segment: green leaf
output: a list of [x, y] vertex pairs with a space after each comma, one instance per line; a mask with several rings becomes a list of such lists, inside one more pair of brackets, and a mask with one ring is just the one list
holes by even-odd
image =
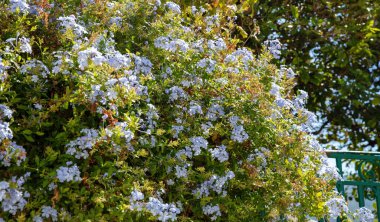
[[377, 123], [378, 122], [376, 118], [374, 119], [370, 119], [372, 120], [368, 121], [368, 125], [373, 128], [376, 127]]
[[34, 142], [34, 140], [31, 136], [24, 134], [23, 135], [26, 139], [26, 140], [30, 142]]
[[22, 131], [23, 134], [30, 135], [33, 133], [31, 130], [27, 129], [27, 130]]
[[40, 162], [39, 156], [35, 156], [35, 162], [38, 167]]
[[61, 139], [66, 137], [66, 133], [65, 132], [62, 132], [58, 133], [55, 137], [55, 139]]
[[44, 132], [35, 132], [35, 134], [39, 136], [43, 136], [44, 134]]
[[297, 7], [296, 6], [292, 6], [291, 9], [292, 14], [294, 18], [298, 19], [299, 15], [299, 12]]
[[237, 30], [238, 30], [240, 35], [244, 38], [247, 38], [248, 36], [247, 32], [245, 32], [245, 31], [241, 26], [237, 26]]
[[372, 104], [375, 105], [375, 106], [380, 104], [380, 96], [375, 97], [372, 101]]
[[69, 104], [70, 103], [66, 102], [63, 104], [63, 108], [67, 110], [69, 106]]

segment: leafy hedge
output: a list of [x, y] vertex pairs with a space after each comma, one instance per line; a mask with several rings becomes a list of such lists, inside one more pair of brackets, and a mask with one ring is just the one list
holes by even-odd
[[267, 42], [268, 49], [261, 56], [254, 56], [248, 48], [238, 48], [239, 41], [231, 37], [235, 27], [234, 5], [208, 11], [207, 6], [182, 9], [173, 2], [122, 0], [116, 2], [63, 0], [50, 4], [46, 1], [28, 2], [21, 0], [0, 3], [0, 77], [2, 81], [0, 87], [0, 220], [13, 221], [189, 221], [247, 221], [306, 220], [310, 216], [339, 215], [345, 205], [333, 191], [337, 171], [326, 164], [326, 158], [318, 144], [308, 133], [315, 116], [303, 108], [307, 94], [301, 90], [296, 96], [291, 93], [295, 80], [293, 71], [284, 67], [278, 68], [269, 62], [278, 54], [279, 42]]

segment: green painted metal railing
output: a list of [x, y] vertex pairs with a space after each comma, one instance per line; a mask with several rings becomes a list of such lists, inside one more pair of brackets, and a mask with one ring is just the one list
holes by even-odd
[[[336, 165], [342, 178], [343, 178], [343, 168], [342, 164], [344, 160], [355, 161], [355, 170], [357, 174], [354, 180], [350, 180], [344, 179], [337, 182], [337, 189], [342, 195], [346, 196], [345, 191], [345, 186], [352, 186], [356, 187], [358, 196], [359, 207], [365, 207], [365, 199], [376, 201], [376, 214], [379, 221], [380, 219], [380, 152], [372, 152], [350, 151], [326, 151], [327, 157], [336, 159]], [[342, 221], [338, 217], [337, 222]]]

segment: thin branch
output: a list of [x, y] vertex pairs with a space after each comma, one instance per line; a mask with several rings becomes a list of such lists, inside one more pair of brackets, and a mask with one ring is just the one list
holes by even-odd
[[312, 132], [313, 135], [317, 135], [321, 133], [321, 131], [325, 128], [328, 123], [330, 123], [330, 121], [328, 120], [322, 124], [320, 128], [316, 131]]

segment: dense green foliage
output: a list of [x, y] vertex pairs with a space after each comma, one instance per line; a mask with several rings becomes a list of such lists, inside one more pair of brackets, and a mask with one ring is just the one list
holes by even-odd
[[304, 108], [308, 93], [301, 91], [293, 92], [295, 80], [291, 70], [271, 64], [273, 48], [269, 47], [256, 56], [247, 48], [239, 48], [233, 33], [240, 29], [235, 24], [235, 6], [223, 6], [216, 8], [182, 8], [171, 2], [122, 0], [114, 1], [55, 1], [55, 6], [43, 0], [28, 6], [25, 1], [0, 2], [0, 203], [0, 220], [13, 221], [200, 221], [266, 221], [293, 220], [306, 221], [310, 216], [339, 215], [346, 212], [343, 201], [333, 192], [337, 171], [327, 166], [323, 151], [309, 132], [315, 116]]

